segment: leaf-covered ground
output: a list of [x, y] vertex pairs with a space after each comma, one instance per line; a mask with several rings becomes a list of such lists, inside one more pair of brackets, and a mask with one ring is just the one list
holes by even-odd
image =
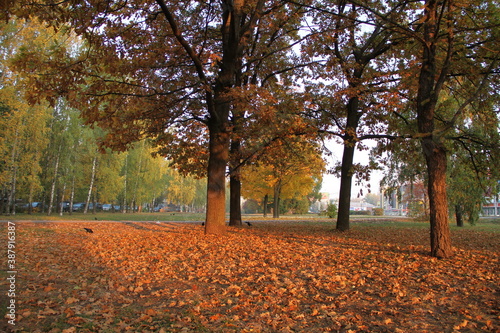
[[[205, 236], [200, 224], [111, 222], [81, 223], [17, 223], [17, 330], [25, 332], [335, 332], [500, 332], [499, 267], [500, 234], [472, 230], [453, 230], [452, 235], [456, 254], [452, 259], [438, 260], [428, 256], [428, 228], [372, 225], [357, 228], [345, 233], [334, 232], [331, 223], [254, 223], [252, 227], [230, 228], [226, 236]], [[0, 332], [10, 328], [5, 318], [0, 324]], [[91, 227], [95, 233], [86, 233], [82, 227]], [[2, 290], [6, 285], [5, 278], [1, 278]], [[2, 268], [6, 257], [2, 250]]]

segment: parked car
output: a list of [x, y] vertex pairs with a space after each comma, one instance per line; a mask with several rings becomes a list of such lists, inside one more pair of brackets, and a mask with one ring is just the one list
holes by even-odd
[[[96, 209], [97, 211], [102, 210], [102, 204], [98, 203], [96, 203]], [[94, 205], [93, 203], [89, 203], [89, 205], [88, 210], [91, 211], [93, 210]]]
[[[40, 211], [42, 204], [41, 202], [32, 202], [31, 204], [32, 212], [36, 212]], [[16, 203], [16, 206], [18, 206], [22, 212], [29, 212], [29, 203], [27, 203], [19, 206]]]
[[72, 210], [75, 211], [83, 211], [84, 207], [85, 207], [85, 203], [74, 203], [73, 206]]
[[165, 206], [162, 204], [160, 204], [156, 206], [153, 208], [154, 213], [155, 212], [164, 212], [165, 210]]
[[70, 202], [64, 201], [66, 202], [63, 202], [60, 204], [62, 208], [63, 212], [69, 212], [70, 206]]
[[110, 204], [103, 204], [102, 206], [102, 210], [104, 211], [108, 211], [112, 210], [112, 205]]

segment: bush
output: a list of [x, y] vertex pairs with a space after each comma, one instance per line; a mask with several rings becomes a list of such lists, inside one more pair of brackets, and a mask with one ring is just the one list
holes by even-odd
[[337, 216], [338, 208], [337, 210], [337, 205], [332, 203], [329, 203], [325, 211], [323, 211], [320, 215], [326, 216], [330, 218], [334, 218]]
[[383, 216], [384, 214], [384, 209], [382, 208], [374, 208], [373, 211], [373, 215], [378, 216]]
[[408, 208], [408, 216], [410, 217], [417, 218], [421, 218], [425, 216], [425, 212], [423, 202], [419, 201], [413, 201], [409, 203]]

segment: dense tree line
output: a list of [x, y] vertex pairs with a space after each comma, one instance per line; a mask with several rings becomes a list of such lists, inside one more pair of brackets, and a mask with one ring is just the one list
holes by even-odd
[[2, 159], [0, 170], [0, 186], [1, 190], [0, 213], [8, 213], [42, 211], [49, 214], [72, 213], [76, 208], [72, 204], [85, 203], [77, 210], [85, 212], [95, 212], [98, 203], [113, 205], [108, 210], [117, 211], [152, 210], [165, 201], [169, 202], [184, 210], [203, 209], [206, 203], [205, 190], [205, 181], [191, 176], [186, 177], [169, 167], [170, 162], [162, 158], [152, 156], [153, 149], [148, 139], [137, 142], [125, 152], [114, 152], [98, 145], [102, 130], [98, 127], [92, 128], [85, 125], [78, 110], [70, 106], [64, 98], [59, 98], [51, 105], [44, 101], [31, 105], [25, 98], [26, 85], [24, 73], [14, 71], [9, 62], [13, 55], [25, 48], [40, 50], [62, 41], [69, 46], [75, 41], [69, 41], [67, 33], [55, 34], [37, 23], [18, 20], [2, 26], [0, 44], [0, 72], [0, 152]]
[[72, 213], [77, 210], [76, 202], [80, 204], [77, 211], [94, 212], [101, 207], [96, 204], [112, 204], [108, 211], [129, 212], [141, 210], [152, 211], [162, 203], [167, 202], [184, 211], [204, 210], [206, 200], [206, 181], [192, 176], [184, 176], [169, 166], [169, 162], [161, 157], [153, 157], [151, 145], [145, 140], [139, 142], [125, 152], [113, 152], [109, 149], [100, 150], [97, 144], [98, 129], [92, 129], [82, 124], [78, 111], [67, 106], [61, 99], [53, 109], [47, 106], [28, 107], [24, 111], [19, 104], [13, 105], [11, 99], [7, 99], [2, 88], [2, 144], [0, 148], [5, 162], [2, 166], [1, 173], [2, 203], [0, 212], [8, 214], [37, 211], [52, 214]]

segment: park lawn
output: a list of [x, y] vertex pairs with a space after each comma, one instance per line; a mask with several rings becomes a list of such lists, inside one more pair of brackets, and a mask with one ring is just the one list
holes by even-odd
[[[156, 212], [152, 213], [146, 212], [127, 213], [115, 212], [106, 212], [100, 211], [96, 213], [89, 212], [85, 214], [81, 212], [65, 213], [61, 215], [54, 213], [48, 216], [46, 213], [35, 213], [31, 214], [23, 213], [16, 213], [15, 215], [5, 216], [0, 220], [21, 221], [101, 221], [134, 221], [187, 222], [192, 222], [196, 221], [200, 222], [205, 220], [205, 213], [169, 212]], [[309, 213], [311, 214], [286, 214], [277, 219], [273, 218], [271, 214], [264, 218], [262, 214], [243, 214], [241, 218], [245, 221], [288, 221], [292, 220], [299, 221], [327, 221], [334, 222], [334, 220], [317, 214]], [[351, 216], [355, 220], [383, 220], [388, 218], [386, 217]], [[403, 220], [408, 221], [408, 218], [399, 218]], [[229, 213], [226, 218], [229, 219]]]
[[[252, 227], [230, 228], [225, 236], [206, 236], [200, 224], [164, 222], [100, 222], [46, 223], [16, 222], [16, 328], [21, 332], [342, 332], [497, 332], [500, 326], [499, 297], [499, 282], [500, 224], [493, 222], [486, 227], [451, 228], [455, 257], [443, 261], [428, 256], [428, 229], [425, 224], [386, 220], [353, 223], [352, 231], [342, 233], [334, 231], [332, 223], [319, 221], [299, 222], [253, 222]], [[10, 328], [5, 318], [0, 324], [0, 332]], [[6, 256], [2, 240], [2, 268]], [[0, 284], [4, 290], [7, 281], [3, 275]], [[91, 227], [94, 233], [86, 233], [82, 227]], [[5, 315], [5, 304], [1, 304], [0, 314]], [[7, 224], [1, 223], [2, 236]]]
[[65, 213], [61, 216], [58, 214], [53, 214], [49, 216], [45, 213], [35, 213], [31, 214], [21, 213], [11, 216], [5, 216], [2, 220], [19, 221], [156, 221], [177, 221], [181, 222], [202, 221], [205, 219], [205, 214], [201, 213], [162, 212], [156, 213], [132, 213], [110, 212], [102, 212], [102, 211], [94, 214], [90, 212], [86, 214], [79, 212], [75, 212], [71, 214]]

